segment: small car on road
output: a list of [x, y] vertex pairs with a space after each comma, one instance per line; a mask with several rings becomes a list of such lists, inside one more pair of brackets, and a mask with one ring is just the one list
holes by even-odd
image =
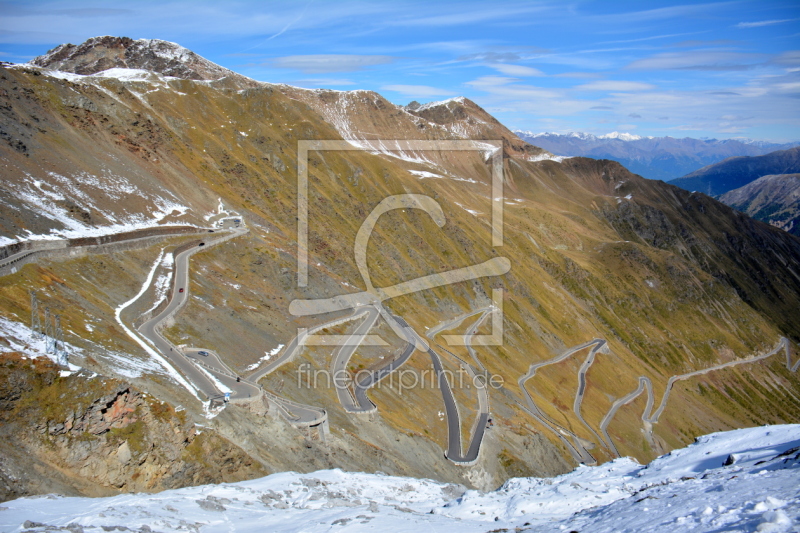
[[180, 288], [179, 291], [179, 293], [183, 293], [184, 292], [184, 288]]
[[208, 356], [208, 352], [204, 351], [197, 351], [198, 355], [204, 356]]

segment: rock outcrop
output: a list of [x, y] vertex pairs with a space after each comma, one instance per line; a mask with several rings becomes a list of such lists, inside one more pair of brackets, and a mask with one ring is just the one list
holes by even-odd
[[141, 69], [183, 79], [212, 81], [224, 78], [234, 78], [240, 81], [249, 79], [213, 63], [193, 52], [175, 43], [156, 39], [140, 39], [136, 40], [126, 37], [103, 36], [91, 38], [79, 45], [63, 44], [32, 60], [31, 64], [50, 69], [64, 71], [84, 75], [90, 75], [114, 68]]
[[3, 354], [0, 358], [0, 442], [0, 501], [50, 490], [70, 494], [100, 495], [123, 491], [153, 491], [192, 485], [248, 479], [266, 474], [265, 469], [242, 450], [210, 430], [199, 432], [183, 413], [119, 381], [81, 373], [60, 377], [58, 367], [44, 359], [26, 359], [14, 354]]

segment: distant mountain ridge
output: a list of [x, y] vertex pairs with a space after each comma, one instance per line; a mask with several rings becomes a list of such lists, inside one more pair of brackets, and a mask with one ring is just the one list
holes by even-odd
[[726, 193], [719, 197], [720, 201], [734, 208], [747, 214], [753, 218], [767, 222], [792, 234], [800, 237], [800, 174], [785, 174], [781, 175], [770, 175], [764, 176], [744, 186]]
[[671, 181], [672, 184], [687, 190], [702, 192], [711, 196], [718, 196], [746, 185], [764, 176], [771, 175], [800, 173], [800, 146], [786, 150], [780, 150], [759, 156], [729, 158], [719, 163], [707, 166], [680, 178]]
[[516, 130], [514, 133], [524, 140], [560, 156], [579, 156], [618, 161], [632, 171], [647, 178], [668, 181], [685, 175], [695, 170], [735, 156], [755, 156], [796, 146], [798, 143], [781, 144], [743, 139], [730, 139], [726, 140], [661, 137], [645, 137], [627, 133], [615, 132], [598, 136], [587, 133], [572, 132], [567, 134], [551, 133], [535, 133], [528, 131]]

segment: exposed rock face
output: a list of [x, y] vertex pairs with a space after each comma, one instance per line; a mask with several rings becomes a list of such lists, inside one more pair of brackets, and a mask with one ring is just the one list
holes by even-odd
[[160, 73], [168, 76], [196, 80], [216, 80], [226, 77], [244, 78], [244, 77], [211, 62], [189, 50], [171, 42], [154, 39], [144, 39], [134, 40], [127, 37], [102, 36], [90, 39], [79, 45], [63, 44], [32, 60], [32, 65], [84, 75], [90, 75], [113, 68], [141, 69]]
[[209, 431], [198, 434], [193, 423], [170, 406], [153, 399], [121, 382], [82, 375], [59, 377], [57, 367], [45, 359], [27, 360], [13, 354], [3, 354], [0, 358], [0, 399], [2, 427], [0, 431], [0, 500], [54, 490], [62, 493], [95, 495], [124, 491], [151, 491], [198, 484], [247, 479], [266, 474], [264, 468], [235, 445]]

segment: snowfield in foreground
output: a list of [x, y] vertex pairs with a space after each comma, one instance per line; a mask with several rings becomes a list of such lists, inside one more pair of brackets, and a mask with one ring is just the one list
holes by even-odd
[[307, 474], [279, 473], [254, 481], [171, 490], [156, 494], [134, 494], [103, 498], [69, 498], [50, 495], [4, 502], [0, 508], [0, 531], [94, 531], [307, 532], [351, 532], [374, 531], [410, 532], [567, 531], [593, 532], [694, 531], [753, 531], [774, 532], [797, 531], [800, 514], [800, 425], [778, 425], [723, 432], [698, 438], [691, 446], [668, 453], [644, 467], [625, 457], [597, 467], [580, 467], [573, 472], [553, 479], [515, 478], [496, 491], [485, 493], [435, 481], [331, 470]]

